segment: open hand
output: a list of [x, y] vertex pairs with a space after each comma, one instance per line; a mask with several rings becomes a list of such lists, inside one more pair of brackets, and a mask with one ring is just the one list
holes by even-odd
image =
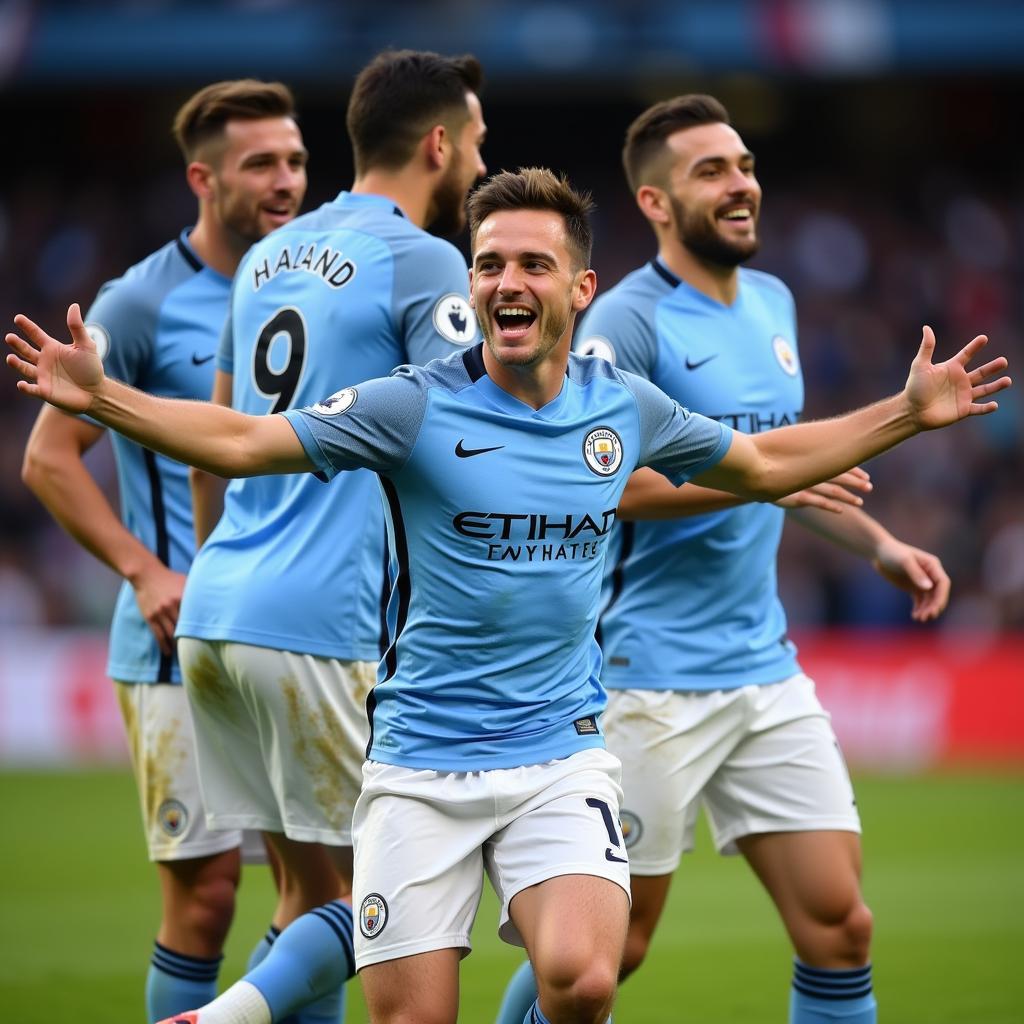
[[996, 401], [982, 402], [977, 400], [1011, 387], [1011, 379], [1007, 376], [986, 383], [986, 379], [1007, 367], [1006, 357], [999, 357], [972, 371], [967, 371], [967, 366], [989, 340], [983, 335], [977, 336], [949, 360], [938, 364], [932, 362], [936, 341], [931, 328], [925, 325], [920, 348], [913, 362], [904, 392], [911, 408], [911, 414], [920, 430], [929, 430], [949, 425], [969, 416], [988, 414], [999, 408]]
[[951, 584], [949, 577], [937, 556], [894, 539], [890, 539], [881, 545], [871, 563], [876, 571], [889, 582], [910, 594], [913, 598], [912, 619], [919, 622], [925, 622], [938, 617], [944, 610], [948, 602]]
[[872, 488], [869, 474], [858, 466], [851, 470], [829, 480], [776, 500], [774, 504], [780, 507], [793, 509], [806, 507], [819, 508], [840, 514], [846, 506], [860, 507], [863, 503], [863, 498], [857, 492], [868, 493]]
[[70, 345], [61, 342], [49, 335], [38, 325], [22, 314], [15, 316], [15, 324], [25, 337], [10, 332], [4, 339], [13, 352], [6, 357], [6, 363], [25, 378], [17, 382], [18, 389], [24, 393], [48, 402], [70, 413], [87, 412], [104, 379], [103, 366], [95, 346], [84, 325], [78, 303], [69, 306], [67, 323], [73, 341]]

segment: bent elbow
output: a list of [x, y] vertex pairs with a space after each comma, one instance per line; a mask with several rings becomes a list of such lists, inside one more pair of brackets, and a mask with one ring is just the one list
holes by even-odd
[[21, 479], [27, 488], [38, 496], [43, 488], [46, 480], [53, 471], [52, 465], [45, 452], [32, 443], [26, 447], [21, 467]]

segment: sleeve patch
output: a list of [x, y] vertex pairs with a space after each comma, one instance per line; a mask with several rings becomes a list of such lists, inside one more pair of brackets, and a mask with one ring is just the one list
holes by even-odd
[[614, 366], [616, 362], [616, 357], [614, 348], [608, 338], [598, 335], [592, 335], [581, 342], [575, 350], [578, 355], [598, 357], [606, 360]]
[[356, 402], [358, 395], [357, 389], [353, 387], [348, 387], [337, 392], [315, 405], [312, 410], [322, 415], [331, 416], [340, 415], [350, 410]]
[[477, 332], [477, 323], [473, 309], [464, 297], [456, 293], [449, 293], [438, 300], [433, 313], [433, 322], [436, 329], [446, 340], [453, 344], [462, 346], [471, 344], [475, 340]]
[[85, 323], [85, 330], [96, 347], [97, 353], [102, 362], [110, 351], [111, 341], [109, 333], [101, 324], [95, 322]]

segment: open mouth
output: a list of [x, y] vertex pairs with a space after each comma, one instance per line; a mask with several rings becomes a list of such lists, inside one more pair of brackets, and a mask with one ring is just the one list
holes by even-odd
[[516, 338], [526, 334], [537, 318], [536, 312], [524, 306], [505, 306], [495, 311], [494, 320], [503, 336], [507, 338]]
[[748, 224], [752, 222], [754, 218], [753, 208], [747, 206], [730, 208], [724, 212], [719, 214], [719, 219], [732, 223], [743, 224]]
[[278, 220], [289, 220], [292, 216], [292, 211], [290, 206], [286, 205], [280, 206], [266, 206], [262, 207], [264, 213], [273, 219]]

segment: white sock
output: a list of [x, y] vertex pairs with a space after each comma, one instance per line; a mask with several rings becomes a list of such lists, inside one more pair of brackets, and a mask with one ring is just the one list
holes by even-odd
[[247, 981], [238, 981], [210, 1003], [200, 1009], [198, 1015], [198, 1024], [272, 1024], [272, 1017], [269, 1005], [258, 989]]

